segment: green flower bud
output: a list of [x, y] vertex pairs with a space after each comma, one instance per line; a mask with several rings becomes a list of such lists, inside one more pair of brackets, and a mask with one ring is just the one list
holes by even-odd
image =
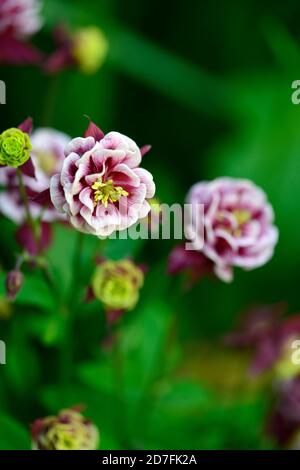
[[134, 308], [138, 301], [139, 297], [139, 290], [144, 281], [144, 275], [141, 269], [129, 260], [122, 260], [120, 261], [105, 261], [96, 268], [92, 281], [92, 287], [95, 297], [102, 302], [107, 310], [130, 310]]
[[106, 38], [102, 31], [99, 28], [91, 26], [78, 30], [74, 35], [71, 53], [80, 70], [84, 73], [89, 74], [96, 73], [103, 63], [106, 57], [108, 49], [108, 43]]
[[3, 132], [0, 136], [0, 165], [3, 165], [13, 167], [18, 167], [24, 164], [28, 160], [30, 156], [31, 144], [30, 139], [28, 134], [24, 132], [17, 128], [12, 128]]
[[97, 450], [99, 443], [99, 434], [98, 430], [94, 424], [77, 411], [73, 409], [61, 410], [58, 416], [50, 416], [42, 419], [38, 419], [31, 425], [32, 443], [33, 450]]

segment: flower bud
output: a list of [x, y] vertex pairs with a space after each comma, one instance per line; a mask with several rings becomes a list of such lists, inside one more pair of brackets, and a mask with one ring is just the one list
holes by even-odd
[[29, 159], [30, 155], [31, 145], [29, 135], [21, 130], [16, 128], [12, 128], [3, 132], [0, 136], [0, 165], [8, 166], [13, 167], [18, 167], [22, 165]]
[[14, 270], [9, 272], [6, 278], [6, 292], [7, 296], [10, 300], [14, 300], [16, 296], [20, 290], [23, 284], [24, 278], [24, 276], [22, 272], [17, 270]]
[[71, 54], [73, 58], [82, 72], [88, 74], [94, 74], [101, 67], [106, 57], [108, 48], [108, 42], [102, 31], [96, 27], [87, 27], [79, 30], [74, 34]]
[[138, 302], [139, 296], [139, 290], [143, 284], [144, 280], [144, 276], [143, 271], [130, 260], [123, 260], [119, 261], [106, 261], [97, 266], [92, 281], [92, 289], [96, 298], [102, 302], [108, 311], [132, 310]]
[[32, 450], [97, 450], [99, 443], [99, 433], [96, 426], [75, 409], [66, 409], [59, 412], [58, 416], [51, 416], [36, 420], [31, 426], [32, 446]]

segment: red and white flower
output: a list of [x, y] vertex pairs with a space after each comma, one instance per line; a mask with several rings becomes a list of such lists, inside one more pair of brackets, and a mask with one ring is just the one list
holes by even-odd
[[[265, 193], [250, 181], [230, 178], [219, 178], [211, 182], [201, 182], [194, 185], [188, 195], [187, 202], [192, 205], [204, 205], [204, 243], [201, 251], [214, 265], [214, 272], [218, 277], [227, 282], [233, 280], [233, 266], [241, 267], [247, 271], [263, 265], [271, 258], [278, 239], [278, 229], [273, 225], [274, 217], [273, 209], [267, 200]], [[193, 225], [193, 221], [188, 221], [186, 228], [186, 233], [195, 236], [195, 231], [200, 230]]]
[[76, 138], [69, 143], [64, 151], [66, 156], [61, 173], [52, 177], [50, 188], [51, 200], [58, 211], [66, 215], [71, 224], [79, 231], [92, 234], [101, 237], [110, 236], [113, 232], [127, 229], [148, 214], [151, 208], [148, 202], [155, 194], [155, 186], [152, 175], [146, 170], [139, 167], [142, 157], [142, 152], [133, 140], [117, 132], [111, 132], [105, 135], [91, 123], [90, 128], [94, 132], [87, 133], [85, 138]]

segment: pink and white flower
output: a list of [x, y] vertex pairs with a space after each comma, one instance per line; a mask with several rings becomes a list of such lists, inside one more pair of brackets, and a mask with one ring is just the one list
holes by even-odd
[[[250, 181], [223, 177], [210, 182], [201, 182], [194, 185], [187, 196], [187, 203], [194, 205], [204, 205], [204, 243], [201, 252], [214, 263], [214, 273], [224, 281], [229, 282], [233, 279], [233, 266], [249, 270], [262, 266], [271, 258], [278, 239], [278, 229], [273, 225], [274, 217], [273, 209], [267, 200], [265, 193]], [[194, 226], [193, 220], [186, 223], [186, 233], [191, 235], [187, 238], [193, 238], [199, 228]]]
[[[31, 136], [31, 142], [32, 146], [31, 157], [36, 177], [27, 175], [23, 176], [27, 194], [31, 198], [30, 207], [31, 214], [35, 218], [41, 217], [43, 221], [50, 222], [61, 218], [55, 209], [51, 207], [44, 209], [39, 203], [32, 200], [35, 196], [48, 189], [50, 184], [50, 178], [56, 173], [61, 170], [64, 159], [64, 149], [66, 145], [70, 140], [70, 137], [54, 129], [46, 128], [35, 129]], [[8, 167], [0, 167], [0, 185], [3, 189], [0, 193], [0, 212], [18, 225], [23, 224], [26, 218], [25, 209], [21, 198], [15, 169]]]
[[43, 54], [28, 42], [31, 36], [37, 32], [41, 28], [42, 22], [40, 14], [42, 3], [38, 0], [1, 0], [0, 3], [0, 63], [18, 64], [29, 63], [38, 63], [41, 61]]
[[152, 175], [146, 170], [139, 167], [142, 157], [141, 151], [133, 140], [117, 132], [111, 132], [105, 135], [91, 123], [90, 128], [93, 132], [86, 133], [86, 138], [76, 138], [69, 143], [64, 151], [66, 156], [61, 173], [52, 177], [50, 188], [51, 200], [58, 211], [66, 215], [71, 224], [81, 232], [93, 234], [99, 237], [110, 236], [113, 232], [123, 230], [128, 228], [147, 215], [151, 209], [148, 200], [155, 195], [155, 186]]
[[42, 22], [40, 15], [41, 3], [39, 0], [1, 0], [0, 5], [0, 34], [10, 34], [17, 38], [27, 38], [37, 32], [41, 28]]

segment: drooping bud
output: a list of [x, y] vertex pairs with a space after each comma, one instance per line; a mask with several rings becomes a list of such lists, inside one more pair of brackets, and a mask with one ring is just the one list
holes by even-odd
[[89, 420], [84, 417], [80, 412], [75, 409], [66, 409], [59, 412], [58, 416], [51, 416], [36, 420], [31, 426], [32, 444], [33, 450], [97, 450], [99, 443], [99, 432], [96, 426]]
[[28, 160], [30, 156], [31, 144], [30, 139], [28, 134], [17, 128], [12, 128], [3, 132], [0, 136], [0, 165], [8, 166], [13, 167], [18, 167], [24, 164]]
[[13, 270], [8, 273], [8, 274], [6, 278], [6, 292], [7, 296], [10, 300], [14, 300], [15, 299], [23, 284], [24, 280], [24, 276], [22, 272], [18, 270]]

